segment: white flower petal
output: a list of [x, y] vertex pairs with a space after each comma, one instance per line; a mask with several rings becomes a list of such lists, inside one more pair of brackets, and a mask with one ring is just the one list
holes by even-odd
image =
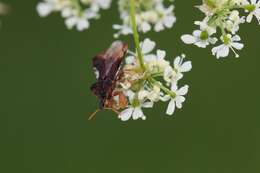
[[148, 97], [149, 92], [145, 90], [142, 90], [138, 92], [138, 100], [143, 100]]
[[145, 33], [151, 30], [151, 25], [147, 22], [142, 22], [141, 26], [141, 30]]
[[176, 92], [178, 89], [177, 83], [176, 82], [172, 82], [171, 89], [171, 91]]
[[253, 13], [251, 13], [247, 16], [246, 20], [248, 23], [252, 23], [251, 22], [253, 18]]
[[181, 36], [181, 40], [186, 44], [194, 44], [196, 42], [196, 38], [194, 36], [186, 34], [186, 35]]
[[166, 52], [162, 50], [157, 50], [157, 58], [160, 60], [164, 59], [166, 55]]
[[119, 114], [119, 118], [123, 121], [128, 121], [131, 117], [133, 113], [134, 109], [133, 108], [130, 108], [126, 109]]
[[[175, 81], [176, 79], [175, 83], [176, 82], [183, 78], [184, 75], [181, 73], [177, 73], [176, 77], [175, 75]], [[173, 80], [173, 82], [174, 82], [174, 81]]]
[[152, 41], [149, 39], [145, 39], [143, 43], [141, 43], [142, 53], [145, 54], [150, 53], [155, 47], [156, 43]]
[[200, 38], [202, 31], [200, 30], [195, 30], [194, 32], [193, 30], [193, 35], [198, 38]]
[[174, 68], [177, 69], [179, 68], [181, 61], [181, 57], [179, 56], [175, 58], [174, 63]]
[[245, 44], [239, 43], [231, 43], [231, 46], [237, 49], [238, 50], [239, 50], [243, 49], [244, 45]]
[[192, 69], [192, 65], [191, 61], [186, 61], [188, 62], [183, 63], [179, 69], [180, 72], [188, 72]]
[[182, 96], [177, 96], [175, 99], [176, 103], [176, 107], [180, 109], [182, 108], [182, 104], [185, 100], [186, 99]]
[[194, 44], [199, 47], [202, 48], [206, 48], [209, 44], [209, 42], [207, 41], [203, 41], [201, 40], [195, 43]]
[[226, 45], [222, 44], [222, 45], [215, 47], [212, 49], [212, 54], [216, 56], [217, 58], [226, 57], [228, 56], [229, 52], [229, 47]]
[[214, 44], [218, 41], [218, 39], [214, 37], [215, 38], [209, 38], [209, 43]]
[[135, 57], [133, 56], [129, 56], [125, 58], [126, 65], [127, 64], [134, 64], [135, 62]]
[[142, 107], [147, 108], [152, 108], [154, 104], [153, 102], [146, 102], [142, 104]]
[[111, 1], [112, 0], [97, 0], [97, 1], [99, 5], [102, 9], [108, 9], [110, 7]]
[[176, 90], [176, 94], [182, 96], [187, 94], [188, 92], [189, 87], [190, 86], [186, 85], [182, 87], [177, 91]]
[[251, 4], [254, 4], [252, 5], [256, 4], [256, 1], [258, 0], [251, 0]]
[[173, 70], [171, 66], [169, 66], [165, 68], [164, 72], [164, 76], [163, 76], [165, 81], [170, 83], [173, 76], [176, 74]]
[[146, 54], [148, 55], [144, 55], [144, 61], [147, 62], [152, 61], [156, 61], [157, 57], [155, 54]]
[[160, 97], [160, 100], [164, 102], [171, 100], [170, 99], [172, 98], [168, 95], [164, 95], [166, 96]]
[[143, 117], [144, 115], [140, 107], [138, 107], [134, 109], [132, 116], [134, 120], [136, 120]]
[[231, 39], [233, 42], [236, 41], [240, 41], [241, 39], [239, 35], [236, 35], [231, 38]]
[[71, 18], [67, 18], [65, 21], [65, 25], [66, 25], [68, 29], [72, 29], [77, 23], [77, 18], [75, 17], [69, 17]]
[[171, 115], [174, 113], [175, 109], [175, 102], [172, 98], [168, 105], [167, 109], [166, 114]]
[[127, 90], [125, 93], [125, 94], [129, 99], [131, 101], [134, 99], [135, 95], [135, 93], [131, 90]]
[[155, 31], [158, 32], [163, 30], [164, 28], [164, 27], [162, 22], [158, 22], [158, 24], [157, 22], [154, 28]]
[[167, 16], [169, 17], [166, 17], [164, 21], [164, 25], [168, 28], [171, 28], [176, 21], [176, 17], [172, 16]]
[[52, 6], [48, 3], [39, 3], [36, 8], [38, 13], [40, 16], [41, 17], [45, 17], [49, 15], [52, 11]]
[[88, 28], [89, 26], [89, 22], [85, 19], [80, 19], [77, 24], [77, 30], [79, 31], [83, 31], [83, 30]]
[[112, 25], [113, 29], [120, 30], [118, 29], [122, 29], [122, 26], [117, 24], [114, 24]]

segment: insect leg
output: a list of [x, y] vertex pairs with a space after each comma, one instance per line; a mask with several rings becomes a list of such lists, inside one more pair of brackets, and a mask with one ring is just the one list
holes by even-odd
[[111, 108], [103, 108], [106, 110], [110, 110], [117, 114], [118, 115], [121, 113], [116, 110], [117, 109]]

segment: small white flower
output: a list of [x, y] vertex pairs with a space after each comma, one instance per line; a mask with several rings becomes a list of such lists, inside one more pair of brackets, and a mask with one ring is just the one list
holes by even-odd
[[44, 17], [48, 15], [52, 12], [60, 12], [62, 17], [65, 18], [65, 23], [68, 29], [72, 29], [75, 26], [78, 31], [82, 31], [89, 28], [89, 20], [92, 19], [98, 19], [100, 15], [99, 14], [100, 9], [106, 9], [110, 8], [111, 0], [81, 0], [82, 4], [79, 2], [74, 1], [76, 2], [75, 3], [71, 0], [44, 0], [38, 4], [36, 8], [38, 12], [41, 17]]
[[209, 19], [209, 17], [207, 16], [201, 21], [195, 21], [194, 24], [199, 26], [201, 31], [205, 31], [210, 35], [212, 35], [216, 33], [216, 27], [214, 26], [210, 26], [208, 25]]
[[242, 39], [237, 35], [233, 36], [233, 37], [229, 34], [227, 35], [221, 38], [221, 39], [223, 42], [224, 43], [218, 46], [213, 48], [212, 50], [212, 54], [217, 57], [217, 59], [221, 58], [222, 57], [227, 57], [229, 54], [229, 49], [231, 49], [234, 53], [236, 57], [240, 57], [239, 56], [236, 52], [235, 49], [240, 50], [245, 46], [243, 44], [238, 42], [239, 41]]
[[144, 120], [146, 119], [142, 110], [141, 107], [130, 107], [126, 109], [119, 114], [119, 119], [121, 119], [123, 121], [128, 121], [132, 116], [133, 120], [136, 120], [140, 118]]
[[156, 44], [153, 40], [152, 42], [149, 38], [146, 38], [140, 45], [142, 49], [142, 52], [143, 54], [147, 54], [151, 52], [155, 48]]
[[171, 91], [175, 93], [177, 95], [173, 98], [171, 98], [171, 97], [167, 95], [161, 98], [162, 101], [166, 101], [170, 100], [166, 113], [166, 114], [171, 115], [175, 112], [176, 106], [179, 109], [183, 108], [182, 107], [182, 105], [185, 100], [184, 94], [185, 96], [188, 92], [188, 87], [189, 89], [188, 85], [186, 85], [182, 87], [179, 89], [178, 90], [177, 84], [178, 83], [174, 82], [171, 87]]
[[42, 2], [38, 4], [36, 8], [37, 8], [37, 11], [40, 16], [41, 17], [45, 17], [49, 15], [52, 11], [53, 10], [53, 6], [51, 4], [43, 2]]
[[145, 56], [145, 65], [147, 69], [147, 73], [148, 72], [151, 74], [157, 75], [161, 76], [166, 75], [165, 69], [166, 70], [170, 68], [171, 68], [170, 63], [169, 61], [165, 60], [166, 52], [158, 49], [156, 52], [156, 55], [153, 55]]
[[164, 79], [168, 84], [174, 82], [176, 82], [182, 78], [183, 78], [183, 73], [188, 72], [192, 69], [192, 65], [191, 61], [184, 62], [185, 55], [181, 55], [181, 56], [176, 57], [173, 64], [174, 64], [174, 68], [173, 68], [170, 66], [166, 67], [164, 71]]
[[112, 0], [96, 0], [98, 5], [99, 5], [99, 7], [103, 9], [107, 9], [110, 8], [110, 7]]
[[235, 11], [232, 11], [228, 19], [225, 24], [225, 28], [233, 34], [235, 34], [239, 29], [239, 25], [245, 22], [245, 17], [241, 17], [240, 18], [239, 13], [237, 10], [233, 10]]
[[[145, 33], [153, 29], [157, 32], [158, 32], [167, 28], [172, 28], [172, 27], [176, 20], [176, 18], [173, 11], [174, 10], [174, 6], [172, 5], [168, 7], [165, 7], [163, 0], [146, 0], [144, 1], [138, 1], [138, 5], [136, 5], [136, 10], [135, 19], [136, 17], [137, 30], [141, 32]], [[133, 33], [131, 32], [126, 32], [126, 28], [131, 28], [131, 16], [129, 12], [129, 1], [123, 0], [118, 0], [119, 11], [120, 13], [120, 17], [122, 21], [122, 25], [120, 25], [113, 27], [115, 29], [119, 31], [113, 36], [117, 37], [122, 34], [124, 35], [131, 34]]]
[[115, 34], [114, 35], [115, 38], [118, 38], [121, 34], [124, 35], [132, 34], [132, 30], [131, 27], [130, 27], [127, 25], [122, 25], [115, 24], [113, 25], [113, 29], [118, 30], [119, 31]]
[[151, 53], [154, 49], [156, 45], [157, 44], [153, 41], [152, 41], [148, 38], [147, 38], [142, 42], [140, 44], [141, 50], [144, 57], [144, 60], [147, 61], [151, 60], [152, 59], [156, 59], [156, 55], [152, 53]]
[[[133, 120], [143, 119], [144, 121], [146, 118], [142, 110], [142, 108], [152, 108], [153, 106], [153, 102], [151, 102], [143, 100], [139, 100], [139, 98], [136, 98], [136, 94], [132, 91], [131, 90], [127, 90], [126, 92], [125, 90], [125, 94], [129, 99], [131, 103], [131, 105], [129, 105], [127, 109], [123, 110], [119, 115], [119, 119], [121, 119], [123, 121], [128, 121], [132, 116]], [[143, 98], [144, 100], [146, 96], [147, 96], [145, 92]], [[142, 96], [138, 96], [141, 97], [143, 97]], [[139, 94], [141, 95], [141, 93]]]
[[159, 91], [161, 91], [159, 87], [155, 85], [154, 85], [152, 90], [148, 93], [147, 98], [148, 99], [152, 102], [158, 102], [160, 100], [160, 96], [161, 92]]
[[[260, 26], [260, 0], [203, 0], [203, 5], [197, 7], [206, 15], [202, 21], [197, 21], [194, 23], [200, 27], [200, 31], [198, 30], [194, 31], [192, 35], [185, 34], [181, 37], [182, 41], [187, 44], [194, 44], [199, 47], [204, 48], [210, 44], [215, 44], [218, 40], [215, 38], [211, 39], [210, 36], [214, 34], [218, 31], [221, 32], [222, 36], [220, 39], [222, 40], [223, 44], [212, 49], [212, 54], [219, 58], [228, 56], [230, 49], [233, 51], [236, 57], [239, 57], [235, 50], [240, 50], [245, 46], [241, 43], [239, 43], [240, 37], [235, 34], [240, 30], [240, 25], [246, 22], [251, 22], [255, 16]], [[242, 9], [249, 14], [247, 17], [243, 16], [240, 16]], [[235, 35], [234, 38], [229, 34]]]
[[111, 0], [80, 0], [84, 5], [88, 5], [92, 6], [90, 8], [95, 11], [97, 11], [101, 9], [99, 8], [103, 9], [107, 9], [110, 8], [111, 2]]
[[157, 20], [158, 22], [158, 17], [159, 17], [156, 11], [155, 10], [151, 10], [149, 11], [145, 11], [141, 13], [140, 17], [145, 21], [150, 21], [152, 23], [156, 23]]
[[61, 10], [61, 15], [63, 18], [67, 18], [72, 16], [76, 14], [77, 13], [73, 8], [67, 7]]
[[210, 37], [209, 33], [207, 31], [195, 30], [192, 35], [186, 34], [181, 37], [182, 41], [186, 44], [193, 44], [197, 46], [202, 48], [206, 48], [209, 44], [215, 44], [217, 42], [217, 38], [213, 37]]
[[177, 81], [181, 79], [182, 77], [183, 79], [183, 73], [188, 72], [192, 69], [192, 65], [191, 61], [189, 61], [183, 62], [183, 61], [185, 57], [185, 55], [181, 55], [183, 56], [179, 56], [175, 58], [174, 63], [174, 69], [176, 73], [176, 74], [173, 79], [173, 81]]
[[251, 4], [248, 4], [249, 9], [246, 9], [247, 12], [249, 12], [249, 14], [246, 19], [246, 20], [249, 24], [252, 20], [253, 18], [253, 16], [255, 16], [259, 23], [260, 25], [260, 1], [258, 0], [250, 0], [251, 2]]
[[156, 71], [164, 71], [164, 70], [168, 65], [169, 67], [169, 62], [165, 60], [166, 52], [163, 50], [159, 50], [159, 48], [156, 52], [156, 54], [152, 53], [151, 53], [154, 49], [156, 45], [156, 43], [155, 42], [150, 40], [151, 39], [145, 39], [144, 41], [140, 43], [141, 50], [143, 54], [144, 58], [145, 63], [146, 61], [146, 66], [147, 66], [149, 71], [151, 72], [155, 70], [153, 69], [156, 68]]
[[153, 62], [160, 66], [160, 65], [165, 64], [166, 59], [165, 61], [166, 52], [163, 50], [158, 49], [156, 52], [156, 54], [148, 54], [144, 55], [144, 60], [146, 63], [150, 63]]
[[164, 79], [167, 83], [169, 86], [169, 82], [170, 84], [176, 76], [176, 72], [174, 70], [171, 66], [169, 66], [165, 68], [163, 77]]
[[69, 7], [71, 5], [71, 1], [69, 0], [43, 0], [42, 2], [38, 3], [36, 9], [38, 13], [41, 17], [45, 17], [49, 15], [51, 12], [56, 11], [60, 11], [64, 9], [65, 8]]
[[154, 28], [156, 32], [158, 32], [164, 30], [166, 28], [172, 28], [173, 24], [176, 22], [176, 18], [173, 14], [174, 6], [172, 5], [167, 8], [164, 7], [162, 3], [158, 3], [156, 6], [156, 9], [159, 14], [160, 14], [160, 18], [157, 21], [155, 25], [155, 28]]
[[[163, 56], [164, 59], [166, 52], [164, 51], [158, 50], [157, 53], [157, 55], [151, 52], [155, 49], [156, 43], [148, 38], [147, 38], [142, 42], [141, 41], [140, 45], [143, 56], [145, 62], [148, 62], [157, 60], [157, 57], [160, 58]], [[129, 52], [131, 55], [127, 57], [126, 58], [126, 64], [135, 64], [136, 62], [136, 57], [139, 56], [135, 53], [130, 51]]]
[[89, 23], [86, 17], [82, 16], [70, 16], [72, 17], [68, 17], [65, 21], [65, 23], [68, 29], [72, 29], [75, 25], [78, 31], [83, 31], [85, 29], [89, 28]]
[[155, 84], [151, 90], [150, 88], [146, 90], [144, 89], [140, 90], [138, 93], [138, 99], [141, 100], [148, 100], [152, 102], [156, 102], [160, 100], [160, 88], [157, 86]]
[[139, 106], [130, 106], [126, 109], [122, 111], [119, 115], [119, 119], [121, 119], [123, 121], [128, 121], [132, 116], [133, 120], [134, 120], [143, 119], [141, 120], [146, 120], [146, 116], [144, 114], [142, 110], [142, 108], [152, 108], [153, 106], [153, 102], [145, 102], [143, 103]]
[[142, 22], [141, 22], [140, 26], [140, 30], [144, 33], [145, 33], [151, 30], [152, 27], [151, 26], [148, 22], [144, 21]]

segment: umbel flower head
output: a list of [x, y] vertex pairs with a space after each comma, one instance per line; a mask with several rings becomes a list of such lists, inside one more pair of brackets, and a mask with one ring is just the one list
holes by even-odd
[[111, 2], [111, 0], [44, 0], [37, 5], [37, 10], [39, 14], [41, 17], [45, 17], [49, 15], [50, 13], [55, 12], [60, 12], [62, 17], [65, 19], [65, 23], [68, 29], [71, 29], [75, 27], [78, 31], [82, 31], [89, 28], [89, 20], [94, 19], [98, 19], [100, 15], [99, 16], [99, 11], [102, 9], [106, 9], [110, 8]]
[[[125, 59], [125, 62], [117, 73], [119, 77], [113, 78], [115, 83], [111, 83], [110, 87], [114, 86], [113, 91], [109, 94], [109, 98], [105, 103], [103, 109], [111, 109], [118, 113], [118, 116], [123, 122], [131, 119], [135, 120], [140, 119], [145, 120], [146, 116], [144, 112], [144, 109], [153, 107], [155, 103], [162, 101], [163, 102], [169, 102], [168, 106], [166, 110], [166, 114], [171, 115], [175, 112], [176, 108], [181, 109], [185, 100], [185, 96], [188, 92], [188, 85], [178, 88], [178, 82], [183, 78], [183, 74], [191, 70], [192, 66], [191, 61], [185, 61], [185, 55], [178, 56], [171, 62], [166, 60], [166, 52], [163, 50], [155, 50], [156, 43], [146, 38], [140, 45], [144, 61], [144, 67], [142, 67], [138, 58], [137, 59], [138, 53], [128, 50], [128, 54]], [[107, 68], [105, 64], [100, 62], [98, 63], [94, 62], [94, 66], [98, 68], [99, 79], [101, 83], [104, 83], [107, 77], [100, 77], [100, 73], [111, 74], [115, 74], [115, 70], [113, 68], [118, 66], [109, 64], [110, 69], [104, 71], [103, 68]], [[102, 61], [106, 62], [105, 58], [116, 63], [119, 62], [111, 59], [111, 55], [118, 57], [121, 57], [122, 54], [114, 52], [119, 49], [114, 47], [108, 50], [113, 50], [113, 54], [111, 51], [106, 51], [105, 55], [101, 55], [95, 56]], [[93, 91], [95, 95], [100, 95], [96, 90], [100, 88], [96, 84]], [[108, 98], [108, 94], [102, 94], [107, 98]], [[101, 84], [103, 86], [108, 84]]]
[[[127, 98], [128, 96], [129, 103], [126, 109], [119, 114], [119, 118], [124, 121], [131, 119], [146, 119], [143, 109], [148, 108], [152, 108], [154, 104], [160, 101], [166, 101], [171, 100], [166, 111], [166, 114], [170, 115], [174, 114], [175, 106], [180, 109], [185, 99], [184, 98], [188, 91], [188, 86], [186, 85], [178, 90], [178, 81], [183, 78], [183, 73], [187, 72], [191, 70], [192, 66], [190, 61], [184, 62], [185, 55], [180, 56], [176, 58], [172, 63], [166, 60], [166, 52], [162, 50], [158, 49], [153, 54], [156, 44], [149, 39], [145, 39], [140, 45], [144, 56], [145, 64], [145, 71], [141, 70], [140, 65], [137, 58], [132, 58], [138, 55], [134, 54], [126, 57], [126, 64], [123, 68], [124, 74], [119, 82], [122, 87], [123, 92], [126, 93]], [[169, 88], [165, 86], [172, 86]]]
[[[135, 5], [136, 11], [135, 18], [136, 16], [137, 28], [139, 32], [141, 32], [145, 33], [152, 30], [152, 29], [157, 32], [161, 31], [167, 28], [172, 28], [175, 22], [176, 22], [176, 18], [173, 11], [175, 6], [171, 5], [167, 8], [164, 4], [164, 0], [138, 0]], [[113, 25], [113, 28], [118, 32], [113, 36], [117, 37], [122, 34], [123, 35], [125, 35], [132, 34], [131, 25], [131, 18], [129, 10], [130, 6], [130, 5], [129, 1], [125, 0], [118, 0], [119, 11], [120, 13], [120, 17], [122, 21], [122, 24], [117, 24]]]
[[[255, 17], [260, 25], [260, 0], [203, 0], [203, 4], [197, 7], [205, 14], [205, 18], [201, 21], [196, 21], [195, 24], [199, 26], [199, 30], [195, 30], [192, 35], [186, 34], [181, 37], [182, 41], [187, 44], [193, 44], [201, 48], [205, 48], [210, 45], [215, 45], [219, 40], [221, 44], [212, 48], [212, 54], [219, 58], [223, 58], [229, 55], [230, 49], [235, 55], [235, 57], [240, 57], [236, 50], [240, 50], [244, 47], [244, 43], [240, 43], [241, 39], [239, 35], [237, 34], [240, 28], [240, 24], [244, 24], [246, 22], [250, 23], [254, 17]], [[218, 39], [213, 35], [217, 35], [218, 28], [221, 33], [220, 39]], [[246, 13], [241, 15], [241, 8]]]

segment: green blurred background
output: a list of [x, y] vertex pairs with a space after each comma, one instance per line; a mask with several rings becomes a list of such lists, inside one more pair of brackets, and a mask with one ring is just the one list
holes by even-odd
[[[183, 109], [176, 112], [175, 116], [171, 117], [165, 115], [166, 105], [157, 105], [154, 109], [146, 111], [147, 121], [130, 121], [126, 123], [120, 122], [112, 112], [100, 112], [94, 121], [87, 121], [88, 116], [98, 107], [97, 99], [91, 94], [89, 87], [95, 80], [91, 65], [91, 58], [97, 53], [108, 47], [113, 40], [112, 36], [114, 32], [111, 27], [112, 23], [120, 23], [115, 1], [112, 10], [103, 11], [101, 20], [92, 21], [90, 29], [84, 32], [68, 31], [58, 13], [42, 19], [38, 16], [35, 9], [38, 0], [6, 0], [12, 7], [12, 13], [2, 19], [3, 25], [0, 31], [0, 137], [0, 173], [104, 173], [108, 172], [129, 173], [166, 173], [170, 172], [183, 173], [260, 173], [260, 124], [260, 105], [259, 52], [260, 28], [255, 21], [252, 25], [243, 25], [240, 31], [245, 47], [240, 53], [241, 57], [237, 60], [232, 54], [228, 59], [216, 60], [210, 53], [210, 49], [206, 50], [183, 44], [180, 39], [181, 34], [190, 33], [195, 27], [192, 21], [202, 19], [203, 15], [192, 6], [200, 4], [200, 0], [187, 1], [183, 0], [175, 0], [177, 23], [173, 29], [158, 33], [151, 32], [144, 36], [150, 38], [158, 43], [158, 47], [167, 51], [169, 60], [184, 52], [193, 62], [193, 70], [182, 79], [182, 84], [190, 84], [190, 91]], [[121, 37], [133, 47], [131, 37]]]

